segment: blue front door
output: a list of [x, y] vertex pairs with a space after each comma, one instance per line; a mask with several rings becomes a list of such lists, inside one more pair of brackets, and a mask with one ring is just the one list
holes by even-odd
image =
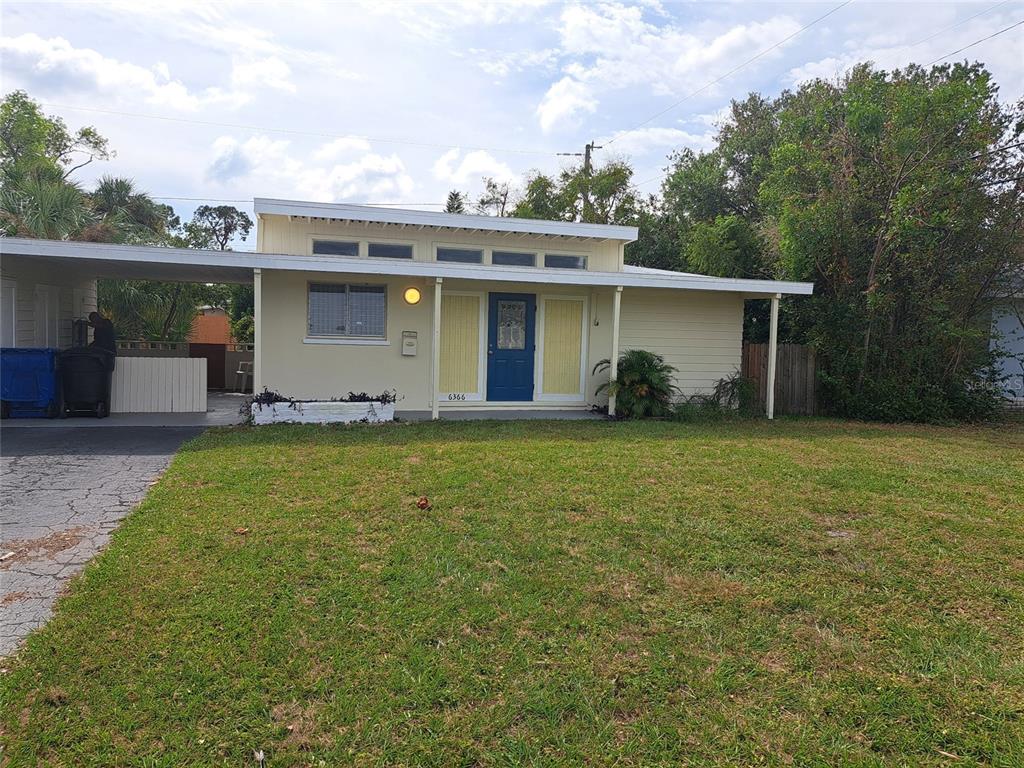
[[534, 381], [535, 325], [535, 296], [531, 294], [489, 293], [487, 396], [488, 401], [532, 401]]

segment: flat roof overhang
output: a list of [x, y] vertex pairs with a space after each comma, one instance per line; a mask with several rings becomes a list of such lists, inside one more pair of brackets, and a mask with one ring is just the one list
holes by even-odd
[[0, 238], [0, 255], [32, 258], [34, 264], [52, 265], [56, 268], [71, 266], [88, 272], [98, 278], [206, 283], [253, 283], [253, 268], [242, 253], [114, 244], [11, 238]]
[[468, 214], [461, 214], [337, 203], [320, 203], [262, 198], [254, 198], [254, 210], [257, 215], [278, 215], [304, 219], [323, 219], [343, 222], [366, 223], [396, 226], [400, 228], [428, 228], [454, 232], [464, 231], [514, 234], [603, 241], [610, 240], [625, 243], [636, 241], [639, 228], [632, 226], [541, 220]]
[[306, 256], [229, 251], [216, 251], [144, 246], [10, 238], [0, 238], [0, 253], [62, 264], [74, 264], [91, 270], [98, 277], [196, 282], [252, 282], [254, 269], [415, 277], [598, 287], [653, 288], [743, 293], [749, 299], [778, 294], [809, 295], [813, 292], [813, 283], [727, 278], [663, 271], [636, 271], [610, 272], [541, 268], [522, 268], [394, 259]]

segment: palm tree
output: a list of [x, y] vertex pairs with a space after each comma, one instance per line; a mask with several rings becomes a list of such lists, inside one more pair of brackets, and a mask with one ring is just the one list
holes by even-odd
[[[671, 412], [673, 401], [678, 393], [673, 377], [676, 370], [659, 355], [645, 350], [631, 349], [623, 352], [618, 359], [616, 378], [600, 385], [594, 394], [606, 391], [616, 397], [616, 414], [626, 418], [637, 418], [665, 416]], [[603, 359], [595, 365], [593, 373], [610, 369], [611, 359]]]
[[60, 240], [77, 239], [96, 224], [96, 217], [89, 207], [87, 196], [77, 184], [44, 173], [36, 174], [32, 173], [19, 178], [5, 177], [0, 196], [0, 228], [6, 236], [28, 237]]
[[95, 189], [89, 196], [93, 211], [104, 223], [115, 241], [148, 243], [161, 239], [166, 231], [166, 207], [156, 203], [146, 194], [138, 190], [131, 179], [104, 175], [99, 180]]

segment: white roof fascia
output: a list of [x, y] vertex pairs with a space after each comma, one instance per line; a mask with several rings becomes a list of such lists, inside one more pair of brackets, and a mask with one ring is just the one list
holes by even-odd
[[0, 253], [57, 258], [168, 264], [275, 269], [279, 270], [456, 279], [560, 285], [613, 286], [735, 292], [749, 294], [770, 295], [775, 293], [809, 295], [813, 292], [813, 283], [726, 278], [667, 272], [663, 273], [607, 272], [543, 268], [522, 268], [397, 259], [373, 259], [357, 257], [302, 256], [231, 251], [221, 251], [13, 238], [0, 238]]
[[630, 242], [638, 239], [638, 228], [631, 226], [552, 221], [438, 212], [337, 203], [319, 203], [260, 198], [254, 198], [254, 209], [256, 214], [308, 217], [386, 224], [414, 225], [448, 229], [488, 232], [508, 232], [546, 236], [562, 236], [576, 238], [591, 238]]

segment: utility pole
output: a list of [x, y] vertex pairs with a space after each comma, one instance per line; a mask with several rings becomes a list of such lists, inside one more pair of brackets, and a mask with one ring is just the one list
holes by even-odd
[[583, 197], [583, 211], [582, 218], [584, 222], [593, 221], [593, 208], [591, 200], [591, 190], [592, 168], [591, 156], [593, 150], [602, 148], [601, 146], [597, 146], [593, 139], [592, 141], [585, 145], [584, 158], [584, 165], [583, 169], [585, 179]]
[[590, 192], [592, 173], [592, 151], [604, 148], [596, 144], [594, 140], [590, 141], [585, 146], [584, 152], [572, 152], [556, 153], [560, 156], [564, 156], [583, 157], [583, 174], [584, 180], [582, 192], [583, 202], [581, 218], [584, 222], [590, 221], [593, 217], [593, 211]]

